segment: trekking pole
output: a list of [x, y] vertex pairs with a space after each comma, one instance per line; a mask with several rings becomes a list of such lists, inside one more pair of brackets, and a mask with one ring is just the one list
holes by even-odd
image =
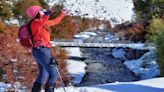
[[57, 72], [58, 72], [60, 81], [61, 81], [64, 92], [66, 92], [65, 86], [61, 76], [59, 71], [58, 66], [56, 66]]
[[[59, 65], [58, 68], [62, 75], [66, 75], [62, 70]], [[72, 86], [76, 87], [72, 84], [76, 84], [75, 83], [71, 81], [71, 86]]]
[[56, 59], [55, 58], [51, 58], [53, 59], [52, 62], [54, 64], [55, 64], [57, 72], [59, 76], [59, 79], [61, 82], [64, 92], [66, 92], [65, 85], [62, 79], [62, 77], [60, 73], [59, 68], [60, 68], [58, 63]]

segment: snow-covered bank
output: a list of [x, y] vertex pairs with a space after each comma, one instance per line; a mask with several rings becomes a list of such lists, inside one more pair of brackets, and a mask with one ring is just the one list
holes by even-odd
[[82, 81], [82, 77], [83, 78], [85, 74], [85, 70], [84, 70], [86, 66], [87, 65], [83, 62], [79, 62], [74, 60], [68, 60], [68, 71], [70, 74], [70, 75], [74, 76], [75, 80], [74, 78], [74, 83], [77, 84], [78, 84]]
[[[120, 82], [105, 84], [101, 85], [97, 85], [82, 87], [65, 87], [67, 91], [68, 92], [164, 92], [164, 77], [160, 77], [162, 78], [157, 78], [140, 81], [132, 82]], [[5, 88], [7, 88], [11, 86], [11, 84], [7, 84], [0, 82], [0, 92], [5, 92]], [[59, 88], [54, 90], [56, 91], [54, 92], [64, 92], [63, 89], [64, 88]], [[24, 90], [20, 90], [18, 91], [14, 91], [17, 92], [28, 92]], [[44, 92], [44, 90], [41, 91]]]
[[135, 73], [135, 74], [140, 76], [141, 79], [146, 79], [155, 77], [159, 75], [160, 73], [159, 66], [156, 61], [156, 57], [155, 59], [156, 55], [154, 54], [154, 50], [152, 50], [148, 52], [143, 55], [143, 56], [136, 60], [126, 60], [124, 63], [128, 69]]
[[[70, 74], [71, 75], [75, 78], [74, 82], [75, 84], [79, 84], [82, 80], [82, 78], [83, 78], [85, 74], [85, 70], [86, 64], [83, 62], [78, 61], [74, 60], [68, 60], [68, 71]], [[81, 57], [82, 53], [81, 54], [80, 48], [66, 48], [67, 52], [68, 50], [69, 56]]]
[[[67, 92], [164, 92], [164, 78], [153, 78], [155, 79], [143, 80], [145, 81], [129, 82], [122, 82], [112, 83], [100, 85], [97, 85], [85, 87], [76, 87], [78, 88], [69, 87], [65, 88], [67, 89]], [[62, 88], [58, 89], [56, 89], [55, 92], [64, 92]]]

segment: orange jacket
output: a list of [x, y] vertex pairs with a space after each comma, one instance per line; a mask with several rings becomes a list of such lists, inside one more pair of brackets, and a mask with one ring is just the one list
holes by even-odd
[[52, 20], [48, 20], [49, 18], [49, 16], [43, 15], [44, 16], [40, 19], [34, 19], [32, 22], [30, 27], [32, 32], [34, 41], [34, 46], [32, 47], [41, 47], [39, 46], [51, 47], [50, 40], [50, 32], [44, 28], [45, 25], [52, 26], [53, 26], [57, 24], [61, 21], [64, 16], [64, 15], [63, 11], [59, 16]]

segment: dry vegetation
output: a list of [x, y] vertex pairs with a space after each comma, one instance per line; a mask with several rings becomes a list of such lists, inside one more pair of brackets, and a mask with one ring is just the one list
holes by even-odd
[[124, 23], [116, 26], [113, 30], [113, 31], [117, 33], [122, 37], [123, 37], [128, 40], [131, 40], [135, 42], [142, 41], [144, 42], [145, 41], [146, 29], [146, 25], [148, 25], [142, 22], [138, 22], [132, 23], [127, 21], [127, 22]]

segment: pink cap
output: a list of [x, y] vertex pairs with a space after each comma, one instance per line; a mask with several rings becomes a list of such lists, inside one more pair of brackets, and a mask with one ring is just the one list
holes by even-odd
[[33, 6], [29, 7], [26, 11], [27, 15], [32, 18], [35, 18], [40, 10], [42, 8], [39, 6]]

